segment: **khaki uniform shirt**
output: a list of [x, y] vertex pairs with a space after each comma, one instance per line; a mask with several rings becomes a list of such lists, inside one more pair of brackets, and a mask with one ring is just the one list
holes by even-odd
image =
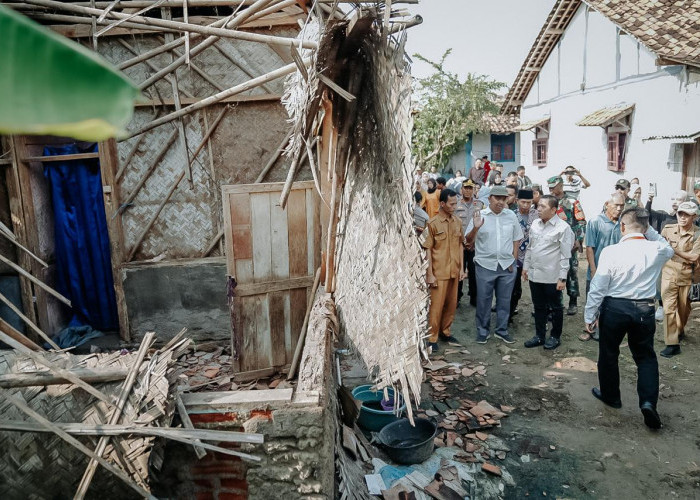
[[[661, 234], [669, 243], [674, 250], [677, 249], [695, 254], [700, 254], [700, 238], [695, 238], [695, 231], [698, 229], [693, 225], [689, 231], [681, 231], [678, 224], [667, 224], [663, 229]], [[675, 254], [665, 265], [662, 270], [662, 280], [674, 282], [679, 286], [692, 285], [693, 264]]]
[[437, 280], [446, 280], [452, 278], [460, 278], [460, 260], [463, 248], [462, 244], [463, 236], [462, 225], [459, 218], [454, 215], [449, 216], [441, 209], [436, 216], [430, 219], [422, 235], [424, 239], [422, 246], [431, 252], [433, 274]]
[[484, 203], [481, 201], [473, 198], [468, 202], [461, 198], [460, 199], [454, 213], [461, 221], [462, 226], [462, 230], [466, 235], [466, 229], [473, 217], [475, 212], [484, 208]]

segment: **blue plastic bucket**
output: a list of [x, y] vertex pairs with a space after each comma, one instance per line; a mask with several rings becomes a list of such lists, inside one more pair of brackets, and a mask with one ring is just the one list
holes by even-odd
[[[387, 425], [398, 420], [400, 416], [405, 410], [405, 403], [400, 399], [401, 406], [397, 415], [393, 410], [382, 410], [367, 406], [366, 403], [376, 403], [372, 406], [380, 407], [380, 404], [384, 397], [384, 390], [378, 391], [372, 390], [373, 385], [361, 385], [352, 390], [352, 396], [358, 401], [362, 403], [357, 423], [363, 429], [377, 432]], [[395, 393], [392, 387], [387, 389], [389, 400], [393, 402]]]

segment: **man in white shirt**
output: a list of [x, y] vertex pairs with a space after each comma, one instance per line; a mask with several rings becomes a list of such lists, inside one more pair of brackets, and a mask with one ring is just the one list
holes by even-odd
[[[555, 349], [560, 346], [563, 322], [563, 314], [562, 291], [565, 287], [574, 238], [573, 232], [568, 224], [556, 215], [559, 205], [558, 200], [552, 195], [542, 196], [537, 208], [540, 217], [531, 224], [529, 235], [530, 241], [525, 257], [522, 274], [524, 280], [529, 281], [532, 299], [535, 311], [535, 336], [523, 344], [528, 348], [544, 345], [545, 350]], [[545, 341], [548, 310], [552, 310], [552, 329], [549, 337]]]
[[595, 275], [592, 279], [584, 314], [587, 332], [592, 333], [595, 327], [599, 326], [599, 344], [598, 375], [600, 388], [595, 387], [591, 390], [595, 397], [613, 408], [621, 408], [618, 361], [620, 344], [627, 333], [629, 347], [638, 370], [637, 390], [639, 398], [639, 405], [646, 425], [655, 430], [662, 426], [656, 409], [659, 389], [658, 363], [654, 349], [654, 336], [656, 325], [654, 318], [654, 300], [657, 280], [665, 263], [674, 255], [674, 251], [668, 242], [656, 233], [644, 235], [649, 226], [649, 213], [642, 208], [630, 208], [620, 215], [620, 229], [622, 237], [619, 243], [606, 247], [601, 253]]
[[495, 290], [497, 321], [495, 334], [506, 343], [514, 343], [507, 330], [510, 311], [510, 300], [516, 275], [516, 259], [520, 240], [523, 238], [523, 232], [515, 214], [506, 208], [507, 189], [502, 186], [494, 186], [490, 191], [488, 208], [476, 212], [467, 229], [467, 247], [474, 245], [475, 253], [474, 259], [477, 288], [476, 326], [478, 343], [485, 344], [490, 336], [491, 306]]

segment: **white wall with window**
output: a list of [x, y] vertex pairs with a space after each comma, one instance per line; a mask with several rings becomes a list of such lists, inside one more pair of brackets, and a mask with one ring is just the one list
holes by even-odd
[[[591, 188], [582, 191], [581, 200], [589, 218], [597, 213], [619, 178], [639, 177], [643, 191], [643, 201], [646, 201], [649, 183], [656, 183], [658, 194], [654, 209], [670, 209], [670, 196], [682, 186], [683, 160], [672, 153], [678, 149], [671, 140], [643, 140], [654, 136], [691, 134], [700, 130], [700, 71], [681, 66], [655, 66], [656, 56], [608, 20], [583, 4], [540, 72], [538, 79], [521, 108], [520, 124], [550, 118], [547, 135], [539, 127], [520, 132], [522, 160], [534, 182], [544, 182], [548, 177], [559, 174], [567, 165], [575, 165], [592, 184]], [[577, 122], [596, 111], [625, 104], [634, 105], [633, 111], [618, 121], [604, 126], [578, 126]]]

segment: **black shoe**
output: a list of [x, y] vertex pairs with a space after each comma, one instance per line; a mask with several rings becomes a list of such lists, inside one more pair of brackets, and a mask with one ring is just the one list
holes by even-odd
[[453, 337], [452, 335], [448, 336], [441, 333], [440, 332], [439, 337], [438, 337], [440, 341], [455, 344], [459, 344], [461, 345], [458, 340]]
[[614, 401], [606, 401], [603, 397], [601, 392], [599, 388], [595, 387], [593, 387], [591, 391], [594, 397], [601, 401], [605, 404], [613, 408], [618, 409], [622, 407], [622, 404], [620, 400]]
[[654, 406], [651, 402], [646, 402], [641, 405], [640, 409], [643, 415], [645, 425], [652, 429], [660, 429], [662, 426], [660, 418]]
[[429, 342], [428, 344], [428, 348], [430, 352], [430, 354], [434, 354], [438, 352], [439, 348], [439, 346], [437, 342], [433, 343]]
[[681, 352], [680, 345], [668, 345], [665, 349], [660, 352], [660, 355], [667, 358], [671, 358], [672, 357], [680, 354]]
[[477, 336], [476, 342], [479, 344], [486, 344], [490, 336], [491, 335], [487, 335], [485, 336]]
[[495, 334], [496, 337], [499, 338], [507, 344], [511, 344], [515, 343], [515, 341], [507, 332], [505, 335]]
[[545, 344], [545, 340], [537, 336], [535, 336], [530, 339], [526, 341], [525, 340], [524, 346], [527, 348], [531, 348], [540, 346]]
[[548, 350], [552, 350], [558, 348], [561, 343], [560, 339], [551, 336], [545, 341], [544, 345], [544, 349]]
[[566, 314], [570, 316], [576, 315], [578, 311], [577, 305], [569, 305], [568, 310], [567, 308]]

